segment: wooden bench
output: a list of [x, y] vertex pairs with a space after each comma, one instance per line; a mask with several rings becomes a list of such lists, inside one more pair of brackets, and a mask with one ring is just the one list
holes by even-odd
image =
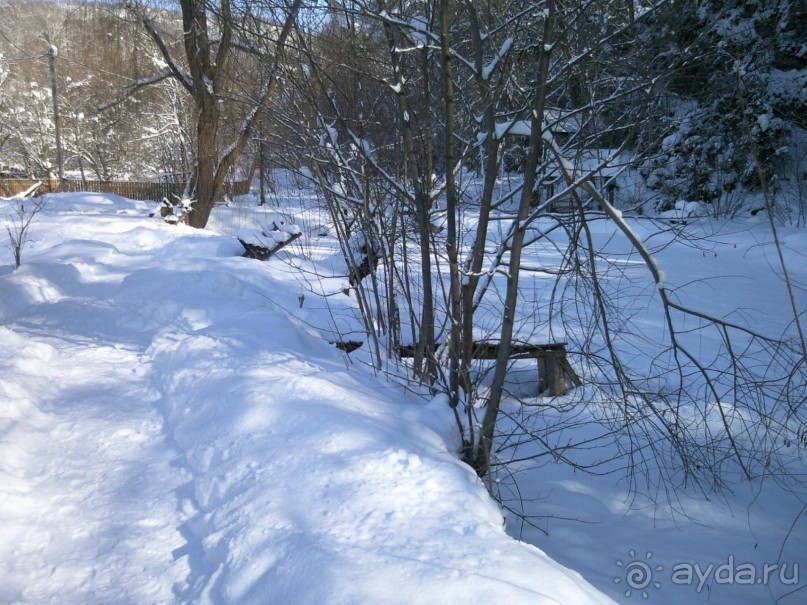
[[[563, 395], [567, 389], [567, 379], [575, 386], [581, 386], [582, 382], [567, 360], [565, 343], [532, 344], [526, 343], [513, 343], [511, 347], [510, 359], [536, 359], [538, 364], [539, 382], [539, 393], [550, 392], [556, 396]], [[497, 359], [499, 350], [499, 343], [487, 342], [474, 342], [472, 359], [493, 360]], [[414, 347], [410, 345], [399, 346], [399, 357], [404, 358], [414, 357]]]

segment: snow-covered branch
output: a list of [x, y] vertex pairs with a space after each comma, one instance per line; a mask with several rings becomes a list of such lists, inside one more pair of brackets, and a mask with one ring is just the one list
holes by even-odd
[[167, 67], [166, 69], [146, 77], [140, 79], [125, 87], [120, 96], [115, 100], [98, 103], [95, 107], [96, 112], [102, 112], [124, 102], [144, 88], [168, 79], [175, 77], [174, 71]]
[[192, 93], [194, 84], [191, 76], [186, 71], [182, 69], [174, 58], [161, 34], [157, 29], [148, 14], [144, 12], [141, 16], [142, 23], [159, 50], [168, 67], [173, 74], [188, 92]]

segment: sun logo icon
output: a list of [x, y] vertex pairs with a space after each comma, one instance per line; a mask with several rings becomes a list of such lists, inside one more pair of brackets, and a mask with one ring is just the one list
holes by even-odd
[[643, 599], [648, 599], [648, 594], [647, 589], [652, 586], [657, 589], [661, 589], [661, 582], [653, 580], [653, 573], [663, 571], [664, 567], [661, 564], [653, 566], [651, 562], [652, 556], [652, 552], [646, 552], [643, 560], [638, 558], [635, 550], [631, 549], [628, 553], [630, 559], [624, 563], [621, 559], [616, 561], [616, 565], [624, 570], [623, 576], [614, 577], [614, 583], [619, 584], [625, 582], [627, 588], [624, 593], [625, 597], [630, 597], [635, 592], [641, 595]]

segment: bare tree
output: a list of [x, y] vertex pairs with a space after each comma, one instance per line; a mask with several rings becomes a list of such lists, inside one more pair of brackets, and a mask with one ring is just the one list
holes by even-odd
[[[167, 34], [144, 6], [132, 4], [130, 8], [138, 13], [144, 27], [166, 63], [163, 69], [139, 80], [127, 87], [118, 103], [143, 89], [169, 78], [175, 78], [193, 99], [195, 110], [195, 135], [194, 170], [187, 194], [193, 197], [192, 210], [188, 220], [191, 227], [204, 228], [214, 204], [223, 194], [228, 173], [235, 167], [257, 127], [261, 108], [268, 105], [278, 86], [277, 76], [283, 60], [283, 51], [302, 4], [302, 0], [273, 4], [234, 4], [229, 0], [211, 3], [200, 0], [181, 0], [183, 56], [176, 56]], [[238, 52], [258, 56], [266, 66], [260, 70], [259, 83], [249, 101], [238, 128], [228, 133], [224, 127], [224, 101], [233, 102], [233, 70]], [[115, 103], [107, 103], [99, 108], [106, 109]]]
[[46, 200], [42, 198], [31, 198], [41, 183], [38, 183], [22, 194], [18, 196], [2, 202], [5, 207], [7, 224], [6, 229], [8, 237], [8, 246], [14, 257], [15, 268], [20, 268], [22, 260], [22, 252], [29, 239], [30, 228], [36, 217], [43, 210]]
[[[166, 104], [156, 88], [138, 95], [137, 102], [118, 105], [100, 114], [92, 111], [99, 98], [110, 98], [127, 84], [141, 77], [140, 69], [153, 69], [154, 53], [148, 54], [150, 42], [139, 21], [121, 18], [121, 10], [98, 4], [13, 3], [0, 8], [0, 19], [3, 35], [0, 39], [0, 50], [4, 57], [4, 76], [8, 83], [0, 102], [0, 113], [5, 121], [3, 161], [18, 171], [42, 178], [52, 178], [57, 171], [54, 100], [58, 99], [64, 167], [67, 174], [78, 173], [82, 179], [152, 178], [157, 168], [155, 159], [161, 156], [155, 149], [172, 145], [172, 132], [160, 124], [154, 128], [148, 116]], [[49, 38], [59, 50], [54, 62], [57, 96], [52, 95], [53, 81], [49, 76], [49, 58], [44, 38]]]
[[[630, 11], [620, 2], [579, 3], [547, 0], [538, 8], [503, 2], [486, 4], [440, 1], [391, 8], [374, 2], [331, 3], [327, 21], [298, 26], [286, 40], [287, 61], [274, 72], [283, 82], [264, 117], [269, 125], [259, 138], [268, 148], [284, 150], [273, 161], [304, 172], [318, 184], [341, 244], [350, 295], [357, 298], [377, 368], [387, 367], [398, 354], [415, 354], [408, 378], [448, 396], [463, 443], [460, 455], [480, 476], [491, 477], [528, 442], [532, 458], [551, 457], [595, 473], [599, 467], [583, 459], [595, 442], [615, 444], [635, 486], [665, 462], [664, 479], [720, 484], [722, 472], [732, 464], [748, 477], [786, 467], [784, 443], [797, 443], [805, 369], [798, 347], [686, 303], [663, 279], [646, 242], [634, 235], [622, 214], [641, 209], [642, 198], [616, 208], [613, 188], [624, 172], [643, 160], [636, 141], [644, 143], [671, 82], [677, 86], [693, 60], [688, 54], [666, 54], [648, 66], [643, 45], [664, 6]], [[603, 251], [595, 226], [606, 219], [616, 226], [657, 287], [650, 301], [658, 305], [668, 336], [649, 360], [641, 345], [642, 334], [630, 323], [630, 309], [611, 286], [626, 270]], [[554, 343], [566, 341], [571, 361], [589, 384], [577, 399], [541, 397], [539, 405], [512, 389], [513, 349], [532, 342]], [[681, 327], [694, 318], [721, 343], [721, 360], [703, 359], [691, 345], [692, 334]], [[498, 359], [481, 362], [475, 346], [497, 345]], [[658, 231], [680, 239], [686, 232], [663, 223]], [[574, 432], [594, 425], [599, 433], [593, 441]], [[540, 277], [543, 289], [531, 299], [525, 294]], [[732, 400], [735, 412], [711, 403]], [[660, 142], [670, 131], [662, 130], [654, 135]], [[522, 397], [517, 414], [511, 404]], [[697, 411], [685, 418], [683, 407]]]

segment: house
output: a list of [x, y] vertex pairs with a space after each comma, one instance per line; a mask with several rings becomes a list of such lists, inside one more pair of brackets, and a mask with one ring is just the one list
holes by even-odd
[[[567, 161], [573, 166], [574, 178], [578, 179], [588, 174], [589, 180], [594, 186], [613, 205], [618, 184], [615, 179], [624, 168], [616, 163], [616, 152], [612, 149], [576, 147], [572, 144], [575, 135], [582, 126], [580, 114], [565, 114], [556, 108], [546, 111], [545, 121], [557, 145], [562, 148]], [[567, 191], [566, 181], [555, 159], [545, 150], [545, 167], [538, 176], [538, 181], [533, 190], [533, 206], [538, 206], [549, 200], [559, 193], [567, 192], [549, 206], [549, 211], [556, 212], [567, 211], [574, 207], [572, 191]], [[510, 172], [523, 170], [523, 160], [530, 133], [530, 122], [521, 120], [497, 124], [496, 136], [502, 140], [513, 138], [513, 144], [503, 146], [502, 169]], [[583, 188], [577, 187], [573, 191], [584, 203], [590, 201], [590, 196]]]

